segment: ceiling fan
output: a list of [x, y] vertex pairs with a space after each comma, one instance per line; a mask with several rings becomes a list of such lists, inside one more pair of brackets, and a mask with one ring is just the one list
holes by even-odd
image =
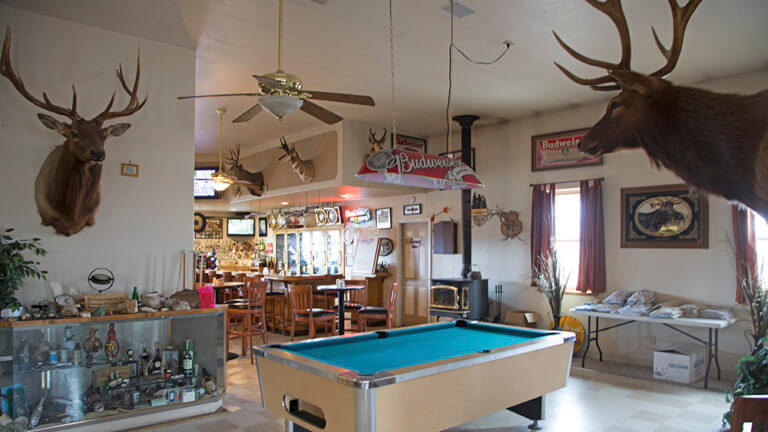
[[283, 14], [284, 6], [284, 0], [279, 0], [279, 30], [278, 53], [278, 67], [276, 72], [253, 76], [258, 82], [260, 91], [252, 92], [182, 96], [177, 99], [238, 96], [261, 97], [257, 103], [233, 120], [233, 123], [245, 122], [250, 120], [264, 110], [280, 119], [294, 112], [299, 109], [312, 116], [328, 124], [333, 124], [343, 120], [340, 116], [314, 103], [308, 99], [372, 106], [376, 105], [373, 98], [368, 96], [307, 90], [303, 90], [303, 83], [298, 76], [284, 72], [282, 68]]

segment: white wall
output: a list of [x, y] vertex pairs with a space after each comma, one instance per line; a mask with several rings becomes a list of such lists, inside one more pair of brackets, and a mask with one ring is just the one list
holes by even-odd
[[[723, 198], [709, 197], [709, 249], [620, 249], [620, 189], [626, 187], [679, 183], [683, 182], [669, 171], [655, 169], [641, 150], [627, 151], [605, 156], [603, 165], [559, 170], [530, 172], [530, 139], [532, 135], [591, 126], [602, 116], [606, 103], [597, 103], [495, 126], [474, 128], [473, 144], [477, 149], [477, 171], [486, 188], [480, 192], [486, 196], [489, 207], [499, 206], [519, 212], [524, 229], [520, 239], [502, 242], [497, 221], [491, 221], [481, 228], [473, 228], [473, 263], [478, 264], [492, 286], [500, 282], [503, 286], [503, 307], [531, 309], [546, 317], [545, 323], [549, 324], [549, 310], [543, 296], [530, 286], [530, 250], [529, 246], [531, 207], [530, 183], [538, 183], [604, 177], [604, 204], [608, 291], [649, 289], [665, 295], [686, 298], [701, 304], [734, 305], [735, 275], [730, 243], [732, 236], [730, 206]], [[608, 358], [648, 365], [652, 363], [652, 341], [688, 342], [685, 338], [662, 326], [632, 324], [601, 335], [601, 345]], [[749, 350], [743, 334], [745, 324], [739, 323], [721, 333], [721, 365], [725, 374], [732, 374], [736, 360]], [[752, 93], [768, 87], [768, 70], [697, 85], [715, 91], [738, 93]], [[565, 302], [569, 308], [591, 298], [586, 296], [568, 295]], [[429, 147], [444, 146], [444, 136], [431, 138]], [[706, 339], [706, 331], [691, 330], [695, 334]], [[432, 196], [446, 192], [428, 193], [428, 201], [437, 201]], [[458, 145], [457, 133], [454, 137], [454, 146]], [[435, 266], [437, 277], [440, 266]]]
[[[102, 201], [94, 225], [71, 237], [57, 236], [52, 228], [41, 226], [34, 199], [34, 182], [41, 165], [54, 146], [64, 142], [62, 137], [39, 122], [35, 115], [42, 111], [20, 96], [6, 78], [0, 79], [0, 224], [14, 228], [23, 236], [38, 236], [49, 253], [41, 266], [49, 271], [49, 278], [88, 293], [87, 275], [94, 267], [108, 267], [115, 273], [117, 281], [111, 292], [130, 291], [135, 284], [142, 291], [155, 290], [172, 292], [181, 286], [181, 249], [192, 249], [193, 231], [191, 216], [193, 212], [192, 181], [194, 160], [193, 139], [193, 106], [176, 102], [176, 96], [194, 93], [195, 51], [110, 32], [0, 5], [0, 28], [12, 27], [11, 57], [15, 68], [32, 94], [39, 95], [45, 90], [54, 103], [69, 107], [72, 83], [77, 85], [79, 114], [88, 119], [105, 107], [113, 90], [119, 91], [115, 106], [121, 108], [128, 101], [114, 72], [121, 61], [129, 83], [135, 75], [137, 47], [141, 47], [141, 94], [149, 93], [148, 105], [131, 117], [112, 121], [133, 124], [125, 134], [108, 140], [101, 184]], [[46, 283], [28, 280], [18, 298], [28, 304], [50, 296]], [[140, 165], [139, 178], [120, 176], [120, 164], [129, 160]]]

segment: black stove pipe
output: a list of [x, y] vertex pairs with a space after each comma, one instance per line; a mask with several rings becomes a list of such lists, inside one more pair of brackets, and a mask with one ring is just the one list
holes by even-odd
[[[471, 200], [472, 192], [469, 188], [461, 191], [462, 197], [462, 262], [461, 278], [467, 279], [471, 269], [472, 254], [471, 245]], [[453, 120], [459, 123], [461, 127], [461, 159], [467, 166], [471, 166], [471, 128], [473, 123], [480, 118], [475, 115], [460, 115], [453, 117]]]

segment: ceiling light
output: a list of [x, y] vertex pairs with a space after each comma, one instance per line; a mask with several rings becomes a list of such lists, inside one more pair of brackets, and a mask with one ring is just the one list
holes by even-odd
[[285, 201], [281, 202], [280, 204], [284, 206], [289, 205], [289, 202]]
[[303, 100], [292, 96], [282, 95], [267, 95], [269, 96], [264, 96], [259, 100], [259, 104], [268, 112], [279, 119], [291, 114], [303, 106]]
[[219, 164], [218, 171], [211, 175], [212, 185], [215, 191], [222, 192], [231, 186], [235, 182], [224, 173], [222, 164], [223, 142], [223, 116], [225, 109], [221, 107], [216, 110], [219, 116]]
[[353, 196], [351, 195], [353, 194], [348, 193], [344, 193], [339, 196], [342, 198], [347, 199]]

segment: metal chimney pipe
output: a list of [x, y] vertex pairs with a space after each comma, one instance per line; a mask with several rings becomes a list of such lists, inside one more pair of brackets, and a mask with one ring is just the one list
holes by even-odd
[[[472, 254], [471, 229], [471, 199], [472, 193], [470, 189], [465, 189], [461, 191], [462, 197], [462, 264], [461, 277], [467, 279], [471, 269]], [[461, 159], [467, 166], [471, 166], [471, 128], [473, 123], [480, 118], [475, 115], [460, 115], [453, 117], [453, 120], [459, 123], [461, 127]]]

